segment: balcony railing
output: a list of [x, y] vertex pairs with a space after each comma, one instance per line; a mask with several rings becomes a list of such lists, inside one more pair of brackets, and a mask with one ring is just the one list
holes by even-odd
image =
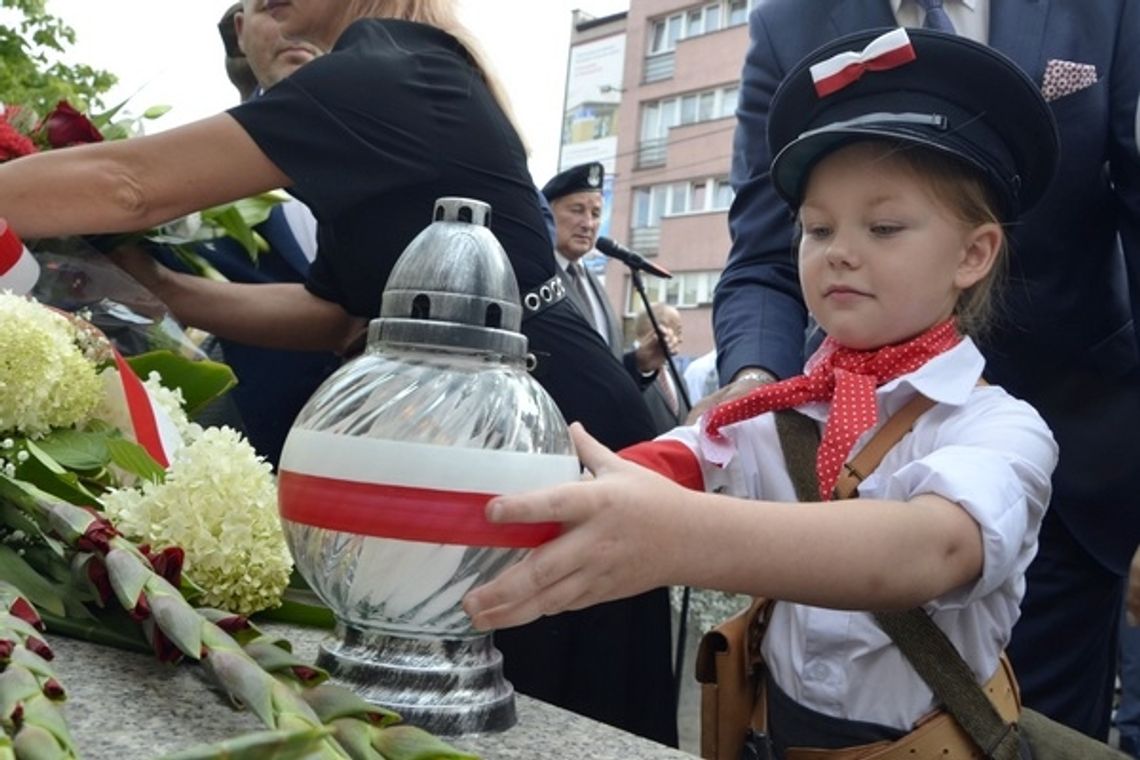
[[651, 83], [671, 78], [675, 71], [675, 52], [670, 52], [654, 54], [646, 57], [643, 76], [643, 83]]
[[661, 230], [659, 226], [653, 227], [645, 227], [635, 228], [631, 231], [630, 246], [635, 250], [648, 256], [657, 254], [660, 244], [660, 238]]
[[657, 138], [641, 141], [638, 147], [637, 168], [640, 169], [663, 166], [666, 162], [667, 152], [667, 138]]

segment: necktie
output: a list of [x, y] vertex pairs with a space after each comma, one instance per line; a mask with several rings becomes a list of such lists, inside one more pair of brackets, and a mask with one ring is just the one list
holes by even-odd
[[596, 320], [592, 302], [589, 297], [587, 290], [586, 274], [578, 262], [572, 262], [567, 265], [566, 270], [570, 284], [578, 297], [588, 323], [597, 329]]
[[831, 406], [818, 453], [817, 466], [821, 499], [829, 499], [839, 473], [859, 436], [873, 427], [877, 420], [875, 389], [880, 385], [917, 369], [935, 356], [950, 349], [961, 340], [953, 320], [948, 320], [905, 342], [864, 351], [842, 347], [829, 336], [808, 362], [806, 374], [760, 387], [743, 397], [714, 408], [702, 422], [702, 450], [713, 463], [728, 461], [726, 454], [731, 452], [730, 444], [720, 431], [722, 427], [751, 418], [768, 411], [795, 407], [811, 401], [831, 401]]
[[925, 11], [925, 16], [923, 24], [923, 28], [950, 33], [955, 33], [954, 25], [943, 7], [943, 0], [916, 0], [917, 4]]

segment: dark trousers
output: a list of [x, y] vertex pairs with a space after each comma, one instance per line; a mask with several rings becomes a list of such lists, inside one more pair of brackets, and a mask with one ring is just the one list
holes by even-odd
[[1057, 512], [1048, 511], [1041, 528], [1039, 553], [1027, 571], [1027, 592], [1022, 604], [1022, 617], [1015, 626], [1008, 652], [1018, 679], [1024, 705], [1095, 738], [1107, 741], [1117, 660], [1118, 624], [1124, 586], [1123, 578], [1105, 569], [1075, 540]]
[[[673, 698], [670, 611], [667, 589], [661, 588], [634, 597], [541, 619], [521, 627], [497, 631], [494, 640], [504, 657], [504, 673], [519, 692], [667, 745], [677, 746], [676, 712]], [[532, 373], [552, 397], [568, 422], [580, 421], [593, 436], [613, 450], [653, 438], [654, 427], [640, 391], [625, 368], [569, 301], [563, 301], [522, 324], [537, 365]]]
[[677, 746], [678, 741], [670, 659], [670, 621], [667, 589], [661, 588], [633, 597], [540, 619], [518, 628], [495, 631], [494, 642], [503, 654], [505, 675], [520, 692], [669, 746]]

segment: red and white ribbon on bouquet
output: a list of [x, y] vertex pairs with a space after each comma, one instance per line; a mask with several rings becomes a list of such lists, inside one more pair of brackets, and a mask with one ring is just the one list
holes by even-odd
[[900, 27], [880, 36], [872, 41], [861, 51], [846, 51], [809, 67], [818, 97], [822, 98], [832, 94], [855, 82], [867, 72], [882, 71], [899, 67], [916, 59], [916, 54], [905, 29]]
[[326, 529], [362, 535], [425, 542], [476, 546], [532, 548], [559, 534], [559, 523], [493, 524], [485, 518], [486, 503], [496, 495], [520, 492], [577, 480], [580, 470], [577, 457], [444, 446], [359, 437], [295, 428], [290, 432], [278, 470], [278, 497], [281, 516], [286, 520]]
[[163, 469], [169, 467], [173, 455], [182, 444], [181, 437], [169, 416], [156, 402], [142, 381], [116, 348], [114, 356], [119, 378], [119, 384], [130, 420], [129, 433]]
[[39, 277], [40, 271], [39, 264], [4, 219], [0, 219], [0, 291], [10, 291], [18, 295], [24, 296], [31, 292]]

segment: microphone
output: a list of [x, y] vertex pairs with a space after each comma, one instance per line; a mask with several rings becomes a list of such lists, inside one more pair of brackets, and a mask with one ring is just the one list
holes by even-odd
[[607, 256], [621, 261], [631, 268], [643, 271], [658, 277], [666, 279], [672, 278], [672, 274], [667, 270], [647, 260], [641, 255], [624, 246], [610, 238], [602, 236], [596, 240], [595, 246], [597, 250]]

